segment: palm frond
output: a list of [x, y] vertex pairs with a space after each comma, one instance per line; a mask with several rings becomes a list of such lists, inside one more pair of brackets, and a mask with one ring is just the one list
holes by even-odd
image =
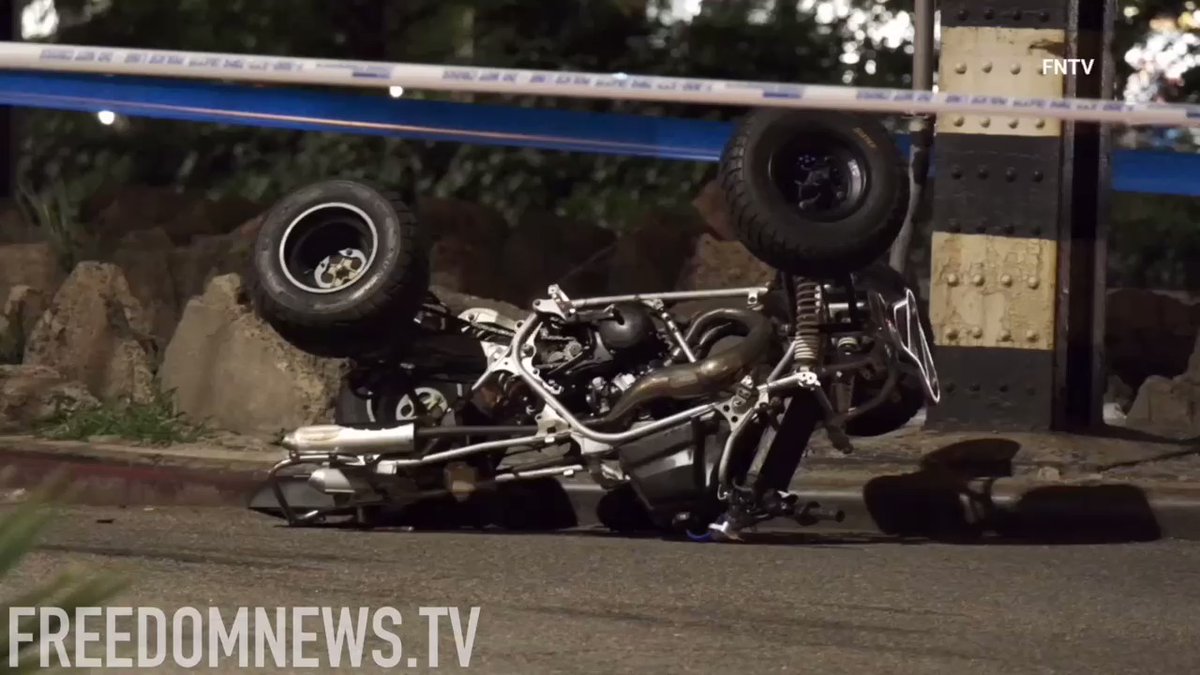
[[[20, 645], [21, 659], [15, 668], [9, 664], [9, 642], [13, 627], [9, 625], [12, 607], [58, 607], [71, 617], [77, 608], [100, 606], [126, 587], [124, 580], [109, 576], [67, 572], [59, 575], [50, 582], [26, 591], [0, 603], [0, 673], [28, 673], [40, 670], [36, 650], [42, 626], [37, 616], [23, 617], [15, 628], [21, 633], [34, 636], [32, 642]], [[58, 475], [51, 478], [34, 497], [13, 507], [0, 516], [0, 588], [5, 588], [4, 578], [12, 572], [35, 547], [39, 538], [53, 519], [52, 504], [68, 493], [69, 485], [64, 476]]]

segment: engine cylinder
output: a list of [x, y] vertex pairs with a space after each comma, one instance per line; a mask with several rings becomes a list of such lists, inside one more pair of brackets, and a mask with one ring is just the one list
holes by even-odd
[[614, 316], [600, 320], [596, 324], [597, 335], [605, 347], [614, 353], [628, 352], [649, 344], [655, 337], [655, 326], [648, 310], [639, 303], [621, 303], [614, 306]]

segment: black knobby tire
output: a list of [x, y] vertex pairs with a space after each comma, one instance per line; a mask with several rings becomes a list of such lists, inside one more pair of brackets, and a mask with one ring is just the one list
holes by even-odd
[[[754, 112], [743, 121], [725, 149], [720, 166], [719, 177], [739, 239], [756, 257], [780, 270], [801, 276], [832, 277], [863, 267], [887, 252], [904, 223], [909, 197], [909, 182], [905, 162], [888, 132], [875, 119], [852, 114], [772, 109]], [[821, 184], [822, 168], [830, 178]]]
[[[331, 180], [309, 185], [282, 198], [265, 217], [253, 254], [247, 289], [257, 312], [284, 339], [303, 351], [323, 357], [364, 357], [392, 351], [408, 331], [429, 287], [429, 247], [412, 211], [395, 196], [350, 180]], [[353, 278], [337, 281], [330, 270], [345, 272]]]
[[[908, 424], [926, 404], [925, 388], [917, 377], [903, 373], [890, 396], [878, 406], [851, 420], [846, 425], [846, 434], [855, 437], [873, 437], [893, 432]], [[877, 262], [859, 271], [855, 276], [856, 286], [881, 292], [889, 302], [903, 297], [910, 285], [901, 274], [886, 264]], [[856, 383], [853, 404], [857, 405], [872, 399], [880, 390], [884, 382], [865, 382], [860, 380]], [[927, 312], [923, 306], [920, 315], [927, 334], [932, 334], [929, 329]]]
[[[925, 405], [925, 393], [920, 382], [909, 376], [902, 376], [890, 396], [878, 406], [847, 422], [845, 430], [848, 435], [854, 437], [872, 437], [884, 435], [900, 429], [909, 423]], [[856, 386], [853, 404], [858, 405], [874, 397], [880, 391], [880, 386], [870, 387]]]

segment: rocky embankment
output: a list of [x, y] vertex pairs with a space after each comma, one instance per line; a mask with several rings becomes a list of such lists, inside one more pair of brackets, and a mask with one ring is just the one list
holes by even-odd
[[[276, 434], [280, 429], [327, 420], [344, 364], [295, 351], [254, 315], [242, 293], [240, 276], [248, 267], [262, 208], [238, 201], [216, 203], [200, 196], [134, 187], [107, 197], [109, 201], [96, 205], [90, 258], [66, 270], [55, 247], [30, 235], [32, 228], [10, 224], [0, 227], [0, 433], [28, 430], [60, 412], [105, 404], [146, 403], [166, 394], [186, 417], [217, 429], [248, 435]], [[573, 295], [745, 285], [764, 282], [771, 274], [737, 243], [723, 240], [725, 228], [710, 190], [705, 192], [690, 215], [649, 214], [618, 237], [606, 229], [536, 213], [513, 225], [483, 206], [455, 200], [423, 199], [415, 207], [432, 237], [434, 291], [453, 307], [499, 302], [515, 313], [556, 282]]]
[[[288, 346], [253, 314], [241, 292], [241, 274], [248, 266], [263, 207], [239, 201], [215, 202], [200, 196], [147, 188], [129, 188], [88, 205], [93, 214], [91, 258], [66, 269], [57, 250], [9, 213], [0, 218], [0, 433], [29, 429], [56, 413], [109, 403], [146, 402], [167, 395], [187, 418], [239, 434], [273, 434], [284, 428], [327, 419], [344, 364], [308, 356]], [[710, 185], [697, 197], [691, 214], [650, 213], [619, 235], [592, 225], [536, 213], [513, 225], [485, 207], [463, 201], [428, 198], [415, 205], [431, 236], [435, 291], [455, 307], [497, 302], [517, 313], [554, 282], [573, 295], [704, 288], [762, 283], [771, 273], [733, 240], [718, 191]], [[1200, 300], [1176, 293], [1120, 288], [1109, 293], [1107, 351], [1111, 373], [1109, 399], [1127, 411], [1130, 426], [1179, 435], [1200, 435]]]

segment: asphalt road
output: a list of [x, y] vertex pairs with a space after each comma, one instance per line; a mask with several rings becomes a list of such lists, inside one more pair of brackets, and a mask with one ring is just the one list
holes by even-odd
[[[584, 533], [539, 534], [368, 532], [327, 529], [292, 530], [256, 513], [219, 509], [68, 509], [35, 552], [0, 589], [0, 597], [78, 565], [125, 575], [133, 584], [118, 604], [164, 608], [266, 606], [393, 606], [401, 611], [404, 655], [416, 655], [414, 673], [428, 670], [428, 631], [417, 607], [481, 607], [470, 670], [485, 673], [772, 673], [1193, 673], [1200, 664], [1200, 544], [1176, 542], [1104, 545], [942, 544], [828, 535], [772, 539], [760, 545], [695, 544]], [[450, 629], [442, 622], [440, 671], [459, 669]]]

